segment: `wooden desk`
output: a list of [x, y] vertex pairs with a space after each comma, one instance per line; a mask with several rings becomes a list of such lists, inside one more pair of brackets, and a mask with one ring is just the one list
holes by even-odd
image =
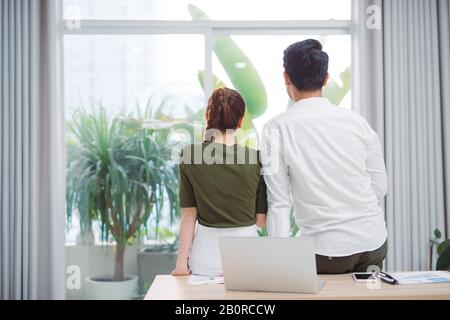
[[326, 284], [318, 294], [275, 293], [265, 292], [254, 292], [232, 291], [226, 290], [223, 284], [213, 284], [193, 286], [187, 284], [187, 277], [174, 277], [169, 275], [157, 276], [145, 297], [145, 300], [257, 300], [271, 299], [292, 300], [299, 300], [342, 299], [346, 300], [369, 299], [383, 300], [390, 299], [441, 299], [450, 300], [450, 283], [442, 284], [401, 285], [393, 286], [380, 282], [380, 289], [369, 289], [366, 283], [355, 282], [350, 274], [343, 275], [319, 275], [319, 278], [326, 281]]

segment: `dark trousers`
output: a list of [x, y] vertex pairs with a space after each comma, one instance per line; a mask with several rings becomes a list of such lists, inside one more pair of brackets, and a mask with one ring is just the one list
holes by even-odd
[[319, 255], [316, 255], [316, 265], [318, 274], [339, 274], [355, 272], [367, 272], [370, 266], [376, 266], [382, 269], [383, 265], [383, 260], [385, 259], [387, 252], [387, 240], [381, 247], [373, 251], [358, 253], [353, 255], [341, 257], [331, 257]]

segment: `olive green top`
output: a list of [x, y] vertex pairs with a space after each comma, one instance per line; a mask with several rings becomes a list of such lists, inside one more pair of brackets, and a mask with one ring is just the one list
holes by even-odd
[[254, 225], [256, 221], [256, 213], [267, 213], [266, 186], [262, 175], [259, 154], [256, 150], [236, 145], [227, 145], [211, 142], [206, 142], [201, 144], [193, 144], [184, 148], [181, 154], [181, 159], [179, 167], [180, 177], [180, 204], [182, 208], [197, 207], [198, 221], [203, 226], [219, 228], [228, 228]]

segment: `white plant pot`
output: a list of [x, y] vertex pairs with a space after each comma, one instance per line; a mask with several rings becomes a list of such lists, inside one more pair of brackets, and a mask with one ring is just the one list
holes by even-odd
[[105, 276], [90, 276], [86, 278], [86, 293], [87, 299], [92, 300], [129, 300], [138, 296], [138, 277], [134, 275], [125, 275], [126, 280], [122, 281], [112, 281], [112, 276]]

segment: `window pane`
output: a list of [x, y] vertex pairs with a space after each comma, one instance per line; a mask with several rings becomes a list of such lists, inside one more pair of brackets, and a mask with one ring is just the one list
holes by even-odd
[[[230, 37], [244, 53], [247, 56], [262, 80], [267, 96], [267, 110], [253, 121], [258, 132], [268, 120], [287, 109], [289, 102], [284, 83], [283, 74], [283, 51], [289, 44], [309, 38], [313, 38], [322, 42], [324, 49], [329, 54], [329, 71], [331, 78], [337, 85], [337, 88], [333, 88], [332, 93], [325, 91], [325, 95], [333, 96], [332, 102], [349, 109], [351, 105], [351, 100], [350, 88], [344, 88], [350, 85], [348, 77], [351, 60], [351, 42], [350, 35], [310, 36], [294, 36], [244, 35]], [[246, 64], [237, 61], [222, 63], [215, 54], [213, 57], [213, 73], [228, 86], [235, 87], [230, 79], [228, 75], [234, 68], [246, 68]], [[228, 37], [217, 36], [214, 40], [221, 41]], [[344, 71], [344, 76], [340, 79]]]
[[96, 0], [64, 0], [64, 17], [68, 19], [78, 18], [85, 19], [143, 19], [166, 20], [191, 20], [191, 16], [188, 10], [189, 3], [195, 5], [208, 15], [210, 19], [219, 20], [317, 20], [338, 19], [349, 20], [351, 12], [351, 0], [264, 0], [230, 0], [224, 1], [210, 0]]
[[172, 101], [171, 115], [175, 117], [182, 115], [185, 103], [194, 108], [204, 106], [204, 95], [203, 90], [198, 80], [198, 72], [204, 68], [204, 37], [200, 35], [66, 35], [64, 39], [65, 83], [65, 103], [67, 111], [93, 102], [100, 103], [111, 112], [133, 111], [137, 102], [144, 106], [150, 97], [157, 99], [170, 97]]
[[[87, 178], [81, 181], [74, 172], [88, 172], [78, 168], [86, 165], [80, 161], [79, 151], [86, 144], [92, 143], [95, 147], [94, 153], [100, 150], [100, 142], [96, 138], [86, 141], [86, 136], [96, 137], [98, 132], [79, 120], [80, 111], [84, 111], [89, 115], [97, 117], [100, 104], [104, 110], [109, 123], [118, 116], [134, 121], [148, 121], [149, 125], [157, 124], [178, 123], [182, 120], [190, 119], [204, 108], [205, 100], [203, 89], [200, 83], [198, 73], [204, 69], [204, 37], [200, 35], [65, 35], [64, 40], [64, 76], [65, 104], [67, 127], [68, 191], [78, 190], [80, 183], [92, 181]], [[158, 224], [158, 240], [172, 236], [177, 227], [172, 223], [169, 207], [170, 202], [166, 193], [163, 207], [152, 206], [152, 212], [147, 222], [149, 239], [155, 239], [155, 228]], [[79, 191], [70, 202], [73, 207], [70, 228], [66, 234], [68, 243], [75, 243], [80, 230], [80, 211], [86, 212], [88, 197]], [[176, 131], [159, 142], [161, 146], [171, 150], [172, 146], [169, 142], [188, 139], [189, 135]], [[92, 228], [96, 242], [100, 241], [100, 224], [94, 221]], [[169, 182], [172, 186], [177, 185], [175, 173]], [[173, 168], [170, 158], [166, 154], [164, 159]], [[81, 137], [77, 134], [84, 130], [91, 130]], [[115, 136], [118, 140], [122, 139], [122, 133]], [[149, 105], [150, 113], [143, 115]], [[92, 156], [101, 158], [98, 153]], [[153, 174], [160, 173], [158, 168]], [[109, 151], [115, 147], [107, 147]], [[159, 218], [157, 223], [156, 218], [158, 213]]]

